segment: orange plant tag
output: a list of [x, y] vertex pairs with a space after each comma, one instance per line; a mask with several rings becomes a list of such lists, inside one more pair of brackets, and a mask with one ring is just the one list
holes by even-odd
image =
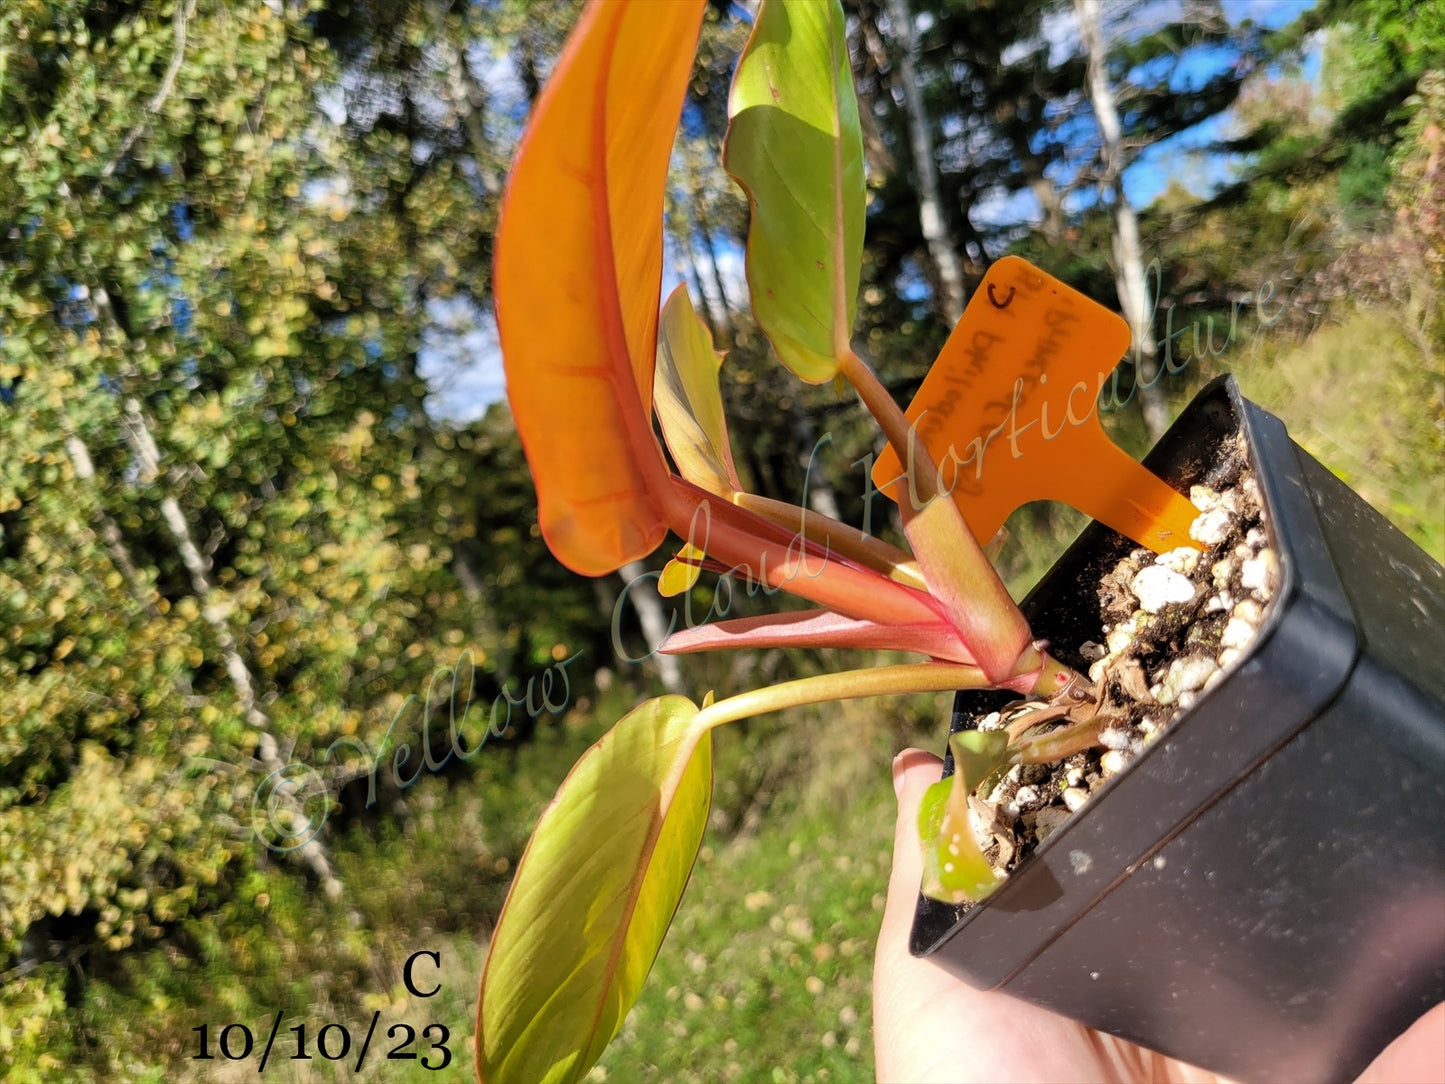
[[[1064, 502], [1157, 552], [1193, 545], [1187, 531], [1197, 513], [1190, 502], [1117, 447], [1104, 433], [1096, 410], [1100, 390], [1131, 343], [1128, 324], [1119, 316], [1018, 257], [1004, 257], [991, 267], [906, 412], [921, 445], [939, 466], [941, 488], [951, 494], [976, 538], [986, 544], [1016, 508], [1039, 499]], [[908, 471], [889, 446], [874, 465], [873, 480], [877, 489], [899, 502], [917, 496]]]

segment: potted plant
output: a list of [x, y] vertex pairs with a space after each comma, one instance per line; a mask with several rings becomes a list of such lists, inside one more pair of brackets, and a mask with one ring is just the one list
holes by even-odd
[[[909, 551], [802, 509], [742, 492], [733, 466], [717, 381], [721, 361], [682, 288], [659, 310], [662, 189], [705, 0], [656, 5], [625, 0], [588, 6], [537, 106], [511, 172], [496, 240], [495, 299], [511, 407], [538, 491], [540, 529], [555, 555], [576, 572], [600, 576], [653, 551], [671, 530], [682, 543], [660, 579], [664, 593], [686, 592], [703, 572], [717, 572], [770, 594], [782, 589], [818, 604], [815, 610], [711, 622], [670, 636], [666, 651], [806, 645], [914, 651], [928, 661], [807, 678], [718, 700], [663, 696], [633, 710], [580, 759], [543, 815], [520, 863], [490, 946], [478, 1005], [477, 1066], [482, 1081], [579, 1080], [621, 1025], [658, 951], [700, 846], [711, 794], [711, 729], [739, 718], [805, 703], [911, 691], [996, 688], [1011, 705], [1007, 723], [993, 730], [962, 727], [949, 746], [964, 769], [932, 790], [919, 830], [930, 896], [950, 901], [942, 926], [920, 911], [920, 938], [950, 945], [955, 902], [996, 898], [964, 919], [959, 936], [1016, 906], [1025, 871], [1003, 877], [977, 808], [986, 788], [1018, 769], [1052, 764], [1100, 745], [1116, 719], [1050, 611], [1027, 618], [1009, 596], [980, 545], [1001, 500], [1024, 503], [1071, 477], [1066, 496], [1155, 550], [1194, 551], [1189, 500], [1098, 440], [1097, 418], [1077, 417], [1075, 392], [1111, 369], [1129, 342], [1125, 325], [1021, 261], [1000, 261], [933, 371], [968, 392], [945, 395], [951, 426], [984, 426], [964, 455], [942, 455], [923, 392], [906, 416], [851, 344], [864, 212], [861, 136], [839, 4], [763, 0], [733, 83], [725, 165], [749, 196], [748, 274], [755, 316], [783, 364], [807, 382], [851, 385], [879, 424], [900, 470], [878, 484], [897, 500]], [[1085, 330], [1094, 351], [1059, 350], [1057, 339]], [[1043, 439], [1019, 456], [1035, 407]], [[980, 368], [1012, 393], [985, 395]], [[1049, 843], [1029, 867], [1048, 867]], [[1123, 786], [1096, 797], [1102, 811]], [[1061, 637], [1056, 651], [1038, 631]], [[996, 364], [978, 360], [997, 345]]]
[[[1241, 398], [1231, 378], [1221, 378], [1201, 393], [1145, 462], [1179, 488], [1217, 481], [1233, 442], [1242, 441], [1260, 493], [1269, 546], [1279, 569], [1272, 602], [1255, 642], [1125, 770], [1113, 777], [1023, 863], [986, 905], [972, 908], [920, 897], [910, 945], [977, 987], [1002, 989], [1095, 1027], [1228, 1076], [1246, 1079], [1352, 1080], [1397, 1034], [1445, 996], [1445, 678], [1438, 649], [1445, 638], [1445, 571], [1290, 439], [1278, 419]], [[1104, 640], [1098, 583], [1133, 546], [1097, 522], [1090, 525], [1023, 603], [1024, 614], [1064, 661], [1086, 666], [1076, 646]], [[986, 694], [959, 694], [951, 729], [966, 734], [999, 705]]]

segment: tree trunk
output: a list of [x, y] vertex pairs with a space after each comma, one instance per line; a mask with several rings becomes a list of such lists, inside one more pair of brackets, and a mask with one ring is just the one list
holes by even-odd
[[1159, 377], [1156, 351], [1137, 219], [1123, 186], [1124, 158], [1121, 129], [1114, 93], [1107, 76], [1107, 54], [1099, 0], [1074, 0], [1087, 62], [1088, 93], [1103, 137], [1103, 187], [1110, 191], [1115, 229], [1113, 243], [1117, 292], [1123, 312], [1130, 326], [1136, 362], [1135, 378], [1143, 415], [1152, 442], [1158, 440], [1168, 427], [1168, 414], [1163, 395], [1157, 384]]
[[[897, 164], [879, 128], [877, 119], [882, 112], [893, 112], [894, 104], [890, 96], [877, 94], [861, 79], [856, 86], [867, 176], [870, 186], [880, 186], [897, 168]], [[858, 9], [851, 46], [860, 61], [866, 60], [862, 70], [872, 69], [875, 87], [881, 91], [885, 83], [883, 72], [888, 62], [871, 10], [865, 4]]]
[[[476, 563], [477, 548], [470, 539], [458, 539], [451, 547], [453, 554], [450, 568], [468, 599], [475, 604], [485, 602], [484, 578]], [[425, 457], [443, 457], [449, 454], [437, 444], [435, 428], [426, 412], [424, 395], [416, 396], [405, 390], [408, 419], [417, 437], [415, 454], [419, 460]], [[400, 356], [396, 363], [403, 377], [401, 384], [406, 390], [424, 386], [425, 382], [417, 370], [417, 352], [409, 351]], [[451, 535], [456, 522], [455, 515], [450, 515], [445, 519]], [[474, 624], [474, 631], [479, 625], [479, 619]], [[424, 299], [419, 299], [420, 304], [425, 304]]]
[[526, 98], [529, 112], [535, 105], [541, 89], [541, 83], [537, 68], [536, 49], [525, 26], [519, 36], [517, 59], [519, 74]]
[[[227, 607], [219, 598], [208, 578], [208, 569], [177, 500], [169, 491], [161, 499], [161, 514], [176, 544], [203, 615], [223, 655], [226, 671], [235, 691], [246, 724], [258, 732], [258, 759], [272, 775], [285, 768], [270, 720], [257, 703], [254, 682], [227, 623]], [[143, 479], [160, 478], [159, 453], [150, 426], [135, 398], [129, 396], [124, 403], [121, 427], [127, 444], [138, 461]], [[333, 902], [340, 901], [344, 888], [332, 869], [324, 845], [314, 836], [292, 852], [317, 879], [325, 895]], [[97, 284], [89, 293], [98, 316], [111, 332], [125, 338], [126, 332], [119, 322], [108, 291]], [[292, 793], [278, 786], [274, 798], [301, 826], [308, 817]], [[77, 436], [67, 446], [72, 457], [78, 456], [77, 473], [94, 476], [93, 464], [84, 443]], [[121, 550], [133, 571], [135, 567], [122, 543]], [[69, 189], [62, 184], [62, 193], [69, 198]], [[360, 919], [352, 912], [352, 924]]]
[[[270, 774], [285, 768], [270, 719], [259, 705], [252, 676], [228, 624], [228, 604], [210, 582], [206, 566], [178, 501], [167, 491], [160, 500], [161, 513], [191, 580], [192, 590], [201, 605], [201, 612], [222, 654], [226, 670], [246, 723], [258, 734], [257, 758]], [[159, 454], [150, 427], [135, 398], [125, 400], [122, 424], [127, 443], [137, 458], [143, 479], [160, 479]], [[318, 880], [326, 896], [335, 903], [344, 891], [319, 840], [314, 836], [295, 850], [299, 858]], [[291, 793], [277, 788], [276, 795], [299, 825], [305, 823], [306, 815]]]
[[[113, 564], [124, 580], [131, 594], [148, 618], [156, 620], [162, 616], [157, 604], [158, 593], [153, 586], [148, 586], [135, 562], [116, 522], [99, 504], [99, 493], [95, 481], [95, 469], [88, 447], [78, 435], [69, 432], [66, 437], [66, 447], [78, 479], [96, 491], [97, 505], [95, 516], [97, 527], [110, 555]], [[175, 678], [176, 688], [183, 697], [190, 698], [194, 694], [190, 675], [182, 670]]]
[[1065, 226], [1065, 219], [1060, 192], [1054, 184], [1040, 173], [1029, 182], [1029, 187], [1039, 204], [1043, 215], [1040, 229], [1046, 240], [1052, 245], [1057, 245], [1063, 242]]
[[1116, 185], [1116, 229], [1113, 245], [1116, 268], [1116, 283], [1121, 303], [1130, 324], [1135, 356], [1135, 377], [1142, 413], [1151, 442], [1157, 442], [1168, 429], [1169, 419], [1165, 398], [1158, 384], [1160, 376], [1156, 342], [1152, 329], [1152, 313], [1135, 212], [1124, 197], [1121, 183]]
[[949, 237], [939, 193], [940, 187], [931, 134], [917, 80], [918, 46], [906, 0], [886, 0], [886, 8], [900, 56], [898, 83], [903, 95], [912, 152], [917, 170], [920, 226], [941, 287], [937, 301], [939, 311], [951, 327], [962, 317], [966, 298], [963, 267]]
[[799, 468], [804, 474], [805, 498], [808, 506], [821, 515], [841, 522], [842, 518], [834, 490], [819, 462], [826, 440], [820, 446], [816, 426], [812, 418], [802, 406], [792, 399], [788, 412]]
[[[150, 618], [162, 616], [155, 604], [155, 592], [148, 590], [114, 519], [102, 509], [98, 509], [96, 515], [100, 535], [106, 544], [113, 563], [125, 581], [133, 596]], [[87, 445], [73, 433], [66, 436], [67, 451], [78, 479], [87, 485], [94, 486], [95, 470]]]
[[[659, 595], [651, 585], [637, 582], [639, 578], [648, 575], [648, 569], [639, 561], [632, 561], [622, 566], [619, 572], [625, 583], [637, 583], [628, 593], [627, 598], [636, 610], [649, 648], [655, 649], [667, 635], [668, 624]], [[655, 663], [665, 689], [670, 693], [683, 694], [685, 688], [680, 666], [676, 656], [654, 652], [650, 659]]]
[[[717, 349], [724, 351], [730, 349], [735, 339], [735, 330], [729, 301], [717, 258], [714, 235], [704, 213], [697, 213], [695, 217], [697, 228], [702, 240], [718, 302], [717, 323], [714, 329]], [[694, 208], [700, 203], [698, 186], [693, 183]]]
[[484, 190], [490, 195], [500, 195], [501, 181], [492, 166], [493, 151], [485, 129], [486, 87], [473, 71], [463, 49], [458, 47], [447, 33], [445, 7], [433, 1], [428, 7], [435, 45], [439, 52], [447, 96], [467, 139]]
[[678, 254], [677, 271], [679, 276], [697, 295], [697, 306], [716, 342], [722, 334], [721, 322], [703, 286], [691, 238], [691, 216], [682, 208], [677, 217], [683, 221], [674, 232], [674, 239]]

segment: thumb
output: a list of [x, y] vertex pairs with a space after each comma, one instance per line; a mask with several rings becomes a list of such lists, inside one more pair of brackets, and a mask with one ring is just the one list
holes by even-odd
[[942, 778], [942, 761], [937, 757], [921, 750], [910, 748], [901, 752], [894, 760], [892, 770], [894, 788], [898, 798], [898, 811], [895, 832], [892, 872], [883, 922], [883, 933], [895, 932], [905, 951], [922, 878], [922, 856], [917, 825], [918, 811], [924, 791]]
[[917, 1049], [919, 1042], [933, 1043], [937, 1036], [924, 1037], [917, 1027], [920, 1013], [957, 982], [929, 961], [915, 958], [909, 953], [909, 941], [922, 878], [922, 858], [917, 825], [918, 808], [924, 791], [941, 778], [942, 763], [937, 757], [916, 749], [905, 749], [893, 762], [893, 781], [899, 801], [894, 844], [893, 867], [875, 955], [873, 987], [876, 1068], [879, 1080], [922, 1079], [933, 1074], [922, 1072], [934, 1052]]

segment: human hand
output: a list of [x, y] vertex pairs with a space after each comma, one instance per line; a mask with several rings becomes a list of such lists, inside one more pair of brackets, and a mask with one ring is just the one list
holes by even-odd
[[[892, 875], [876, 953], [873, 987], [876, 1068], [879, 1082], [1056, 1082], [1078, 1081], [1145, 1082], [1213, 1082], [1224, 1078], [1109, 1035], [1001, 993], [974, 990], [929, 960], [911, 957], [908, 940], [921, 878], [921, 858], [917, 837], [917, 809], [924, 790], [940, 778], [940, 759], [920, 750], [905, 750], [893, 763], [893, 778], [899, 801]], [[1444, 1003], [1429, 1012], [1384, 1051], [1360, 1078], [1359, 1084], [1416, 1084], [1445, 1080], [1445, 1007]]]

